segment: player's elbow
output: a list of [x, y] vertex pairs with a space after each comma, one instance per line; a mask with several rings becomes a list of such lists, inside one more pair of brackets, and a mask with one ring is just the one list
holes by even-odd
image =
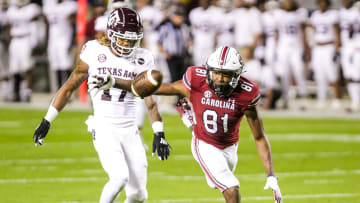
[[254, 133], [253, 136], [256, 142], [257, 141], [261, 141], [265, 140], [265, 134], [263, 133]]

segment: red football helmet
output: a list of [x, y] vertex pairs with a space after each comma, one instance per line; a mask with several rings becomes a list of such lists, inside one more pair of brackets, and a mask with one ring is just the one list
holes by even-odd
[[[125, 56], [127, 57], [132, 55], [137, 47], [139, 47], [141, 39], [143, 38], [143, 28], [139, 14], [135, 10], [128, 8], [117, 8], [110, 13], [108, 20], [107, 27], [107, 31], [108, 37], [110, 41], [112, 50], [121, 56]], [[127, 40], [127, 46], [119, 44], [119, 39]]]

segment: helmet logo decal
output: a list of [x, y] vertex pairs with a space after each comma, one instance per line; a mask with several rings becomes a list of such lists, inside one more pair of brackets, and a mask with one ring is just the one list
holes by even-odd
[[226, 60], [226, 58], [229, 48], [230, 47], [227, 46], [223, 47], [223, 48], [221, 52], [220, 61], [219, 65], [222, 66], [223, 66]]
[[116, 27], [117, 25], [121, 23], [120, 20], [121, 22], [120, 16], [119, 18], [118, 12], [112, 12], [110, 16], [109, 15], [108, 25], [112, 25]]

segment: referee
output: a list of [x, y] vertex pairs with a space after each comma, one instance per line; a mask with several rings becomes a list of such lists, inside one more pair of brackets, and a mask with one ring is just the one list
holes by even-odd
[[186, 46], [189, 40], [189, 30], [188, 26], [184, 23], [185, 17], [185, 11], [183, 7], [178, 6], [174, 6], [170, 10], [168, 18], [159, 26], [159, 35], [158, 44], [159, 50], [166, 58], [172, 82], [180, 80], [185, 72], [185, 64]]

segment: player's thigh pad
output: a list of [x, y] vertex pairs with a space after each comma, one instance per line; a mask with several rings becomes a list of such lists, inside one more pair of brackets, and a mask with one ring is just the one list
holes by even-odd
[[102, 166], [108, 175], [111, 180], [124, 181], [128, 182], [129, 178], [129, 171], [126, 159], [125, 160], [125, 155], [121, 146], [121, 142], [116, 135], [116, 131], [112, 128], [96, 128], [93, 133], [95, 133], [93, 136], [93, 143], [96, 150], [98, 154]]
[[140, 201], [143, 201], [147, 199], [148, 195], [146, 188], [147, 176], [147, 163], [145, 150], [141, 140], [139, 131], [135, 128], [131, 129], [128, 129], [128, 134], [122, 136], [121, 139], [122, 146], [127, 164], [129, 169], [129, 181], [125, 188], [126, 196], [129, 198]]
[[223, 192], [224, 191], [234, 186], [239, 186], [239, 182], [232, 172], [234, 170], [237, 160], [236, 147], [222, 150], [204, 142], [200, 140], [193, 136], [192, 143], [192, 152], [194, 157], [199, 164], [205, 174], [208, 185], [213, 188], [217, 188]]

